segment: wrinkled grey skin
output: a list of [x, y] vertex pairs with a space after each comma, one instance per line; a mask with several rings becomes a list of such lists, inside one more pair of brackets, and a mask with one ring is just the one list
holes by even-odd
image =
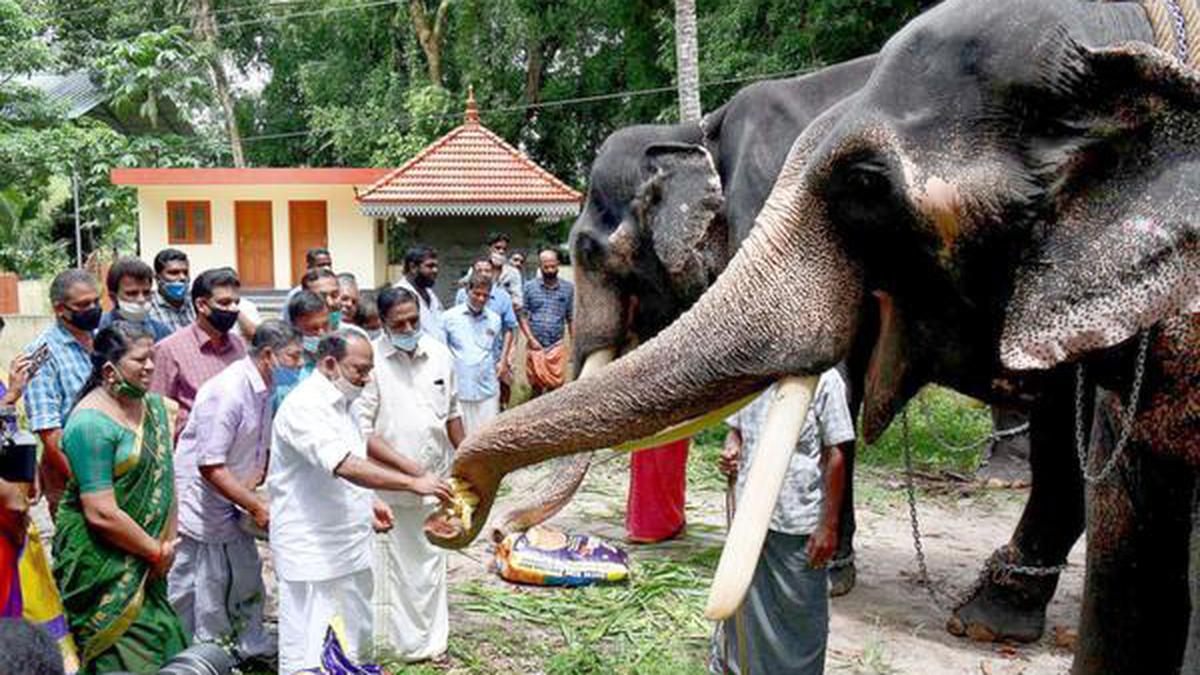
[[[481, 495], [476, 524], [487, 516], [501, 477], [513, 469], [553, 456], [613, 445], [698, 415], [757, 391], [781, 376], [820, 373], [846, 356], [865, 337], [874, 342], [863, 406], [868, 435], [877, 432], [912, 392], [931, 380], [983, 398], [1029, 404], [1061, 401], [1075, 363], [1086, 365], [1093, 470], [1113, 452], [1122, 408], [1128, 405], [1136, 335], [1154, 327], [1146, 378], [1130, 444], [1111, 481], [1087, 488], [1088, 566], [1074, 673], [1200, 672], [1195, 644], [1187, 650], [1190, 517], [1200, 450], [1200, 204], [1200, 80], [1150, 45], [1150, 28], [1140, 7], [1130, 4], [1089, 4], [1067, 0], [951, 1], [916, 19], [888, 42], [867, 85], [822, 115], [798, 138], [751, 235], [712, 288], [680, 320], [602, 372], [505, 414], [461, 447], [452, 471]], [[427, 521], [427, 535], [437, 544], [461, 547], [476, 534], [443, 513]], [[878, 327], [859, 319], [873, 301], [881, 307]], [[1069, 443], [1056, 456], [1070, 458]]]

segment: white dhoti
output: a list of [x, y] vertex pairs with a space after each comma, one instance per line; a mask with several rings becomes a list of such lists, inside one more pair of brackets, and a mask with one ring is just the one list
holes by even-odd
[[372, 570], [368, 568], [351, 574], [323, 581], [293, 581], [279, 580], [279, 675], [289, 675], [303, 669], [320, 667], [324, 637], [332, 619], [336, 616], [341, 617], [345, 629], [343, 647], [349, 657], [357, 661], [368, 655], [371, 647], [372, 623], [371, 601], [373, 582]]
[[195, 642], [217, 643], [231, 641], [238, 657], [243, 658], [275, 654], [277, 641], [266, 631], [263, 621], [265, 590], [262, 578], [262, 566], [254, 538], [248, 535], [223, 543], [207, 543], [182, 535], [176, 551], [176, 558], [168, 576], [169, 599], [185, 629]]
[[479, 401], [459, 400], [462, 411], [464, 430], [467, 435], [472, 435], [499, 413], [499, 394], [490, 398]]
[[416, 504], [414, 500], [389, 500], [395, 519], [394, 529], [376, 538], [376, 571], [374, 596], [376, 645], [381, 652], [408, 662], [437, 658], [447, 650], [449, 630], [447, 591], [447, 571], [446, 552], [431, 545], [423, 534], [424, 521], [434, 507]]

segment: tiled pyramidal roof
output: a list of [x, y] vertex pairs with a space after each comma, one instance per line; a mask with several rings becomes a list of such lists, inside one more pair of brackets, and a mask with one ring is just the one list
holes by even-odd
[[357, 196], [363, 214], [372, 217], [401, 216], [478, 216], [525, 215], [548, 219], [570, 217], [578, 213], [582, 196], [480, 123], [476, 102], [472, 90], [468, 98], [464, 123], [428, 146], [401, 167], [387, 174]]

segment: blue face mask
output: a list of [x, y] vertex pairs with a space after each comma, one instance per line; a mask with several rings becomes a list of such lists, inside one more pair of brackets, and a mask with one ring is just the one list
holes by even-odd
[[176, 281], [172, 282], [159, 282], [160, 289], [164, 297], [169, 300], [175, 302], [181, 302], [186, 296], [188, 285], [187, 281]]
[[300, 368], [296, 368], [280, 365], [272, 366], [272, 377], [273, 385], [277, 388], [281, 388], [292, 387], [298, 382], [301, 370]]
[[342, 315], [342, 312], [340, 310], [330, 313], [329, 318], [329, 323], [331, 331], [335, 331], [339, 329]]
[[321, 337], [317, 336], [303, 335], [302, 338], [302, 347], [305, 353], [313, 358], [317, 353]]
[[405, 333], [394, 333], [389, 331], [389, 342], [397, 349], [408, 352], [415, 351], [422, 331], [418, 328]]

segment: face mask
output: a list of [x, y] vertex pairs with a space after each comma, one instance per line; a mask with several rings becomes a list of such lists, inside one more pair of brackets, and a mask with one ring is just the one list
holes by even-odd
[[331, 312], [329, 316], [329, 321], [331, 330], [335, 331], [339, 329], [341, 322], [342, 313], [339, 309], [338, 311]]
[[318, 350], [320, 340], [320, 336], [314, 336], [304, 335], [302, 338], [302, 347], [304, 352], [310, 356], [315, 356]]
[[435, 280], [427, 277], [418, 273], [414, 279], [414, 283], [417, 287], [424, 288], [430, 288], [434, 286]]
[[299, 380], [301, 369], [298, 367], [290, 367], [278, 364], [272, 365], [271, 375], [274, 388], [288, 388], [296, 385]]
[[149, 310], [149, 303], [119, 300], [118, 303], [118, 312], [123, 319], [133, 322], [142, 322], [146, 320]]
[[210, 306], [210, 312], [208, 316], [209, 323], [220, 333], [227, 333], [237, 322], [239, 315], [239, 309], [228, 310]]
[[159, 286], [160, 293], [168, 300], [175, 303], [182, 302], [186, 296], [188, 285], [187, 281], [164, 282], [160, 281]]
[[65, 321], [82, 331], [92, 331], [96, 329], [102, 317], [102, 310], [98, 305], [82, 311], [71, 311], [64, 316]]
[[543, 279], [549, 281], [553, 281], [557, 279], [558, 272], [556, 271], [552, 273], [543, 272], [542, 275]]
[[347, 401], [347, 403], [353, 403], [361, 394], [363, 389], [363, 385], [356, 385], [350, 382], [346, 377], [339, 365], [339, 375], [338, 379], [333, 381], [334, 386], [340, 391]]
[[389, 342], [397, 349], [408, 352], [415, 351], [422, 331], [418, 328], [407, 332], [399, 333], [389, 332]]
[[114, 370], [120, 379], [113, 386], [113, 393], [122, 397], [137, 400], [143, 399], [148, 391], [139, 385], [134, 384], [128, 381], [117, 367], [113, 365]]

